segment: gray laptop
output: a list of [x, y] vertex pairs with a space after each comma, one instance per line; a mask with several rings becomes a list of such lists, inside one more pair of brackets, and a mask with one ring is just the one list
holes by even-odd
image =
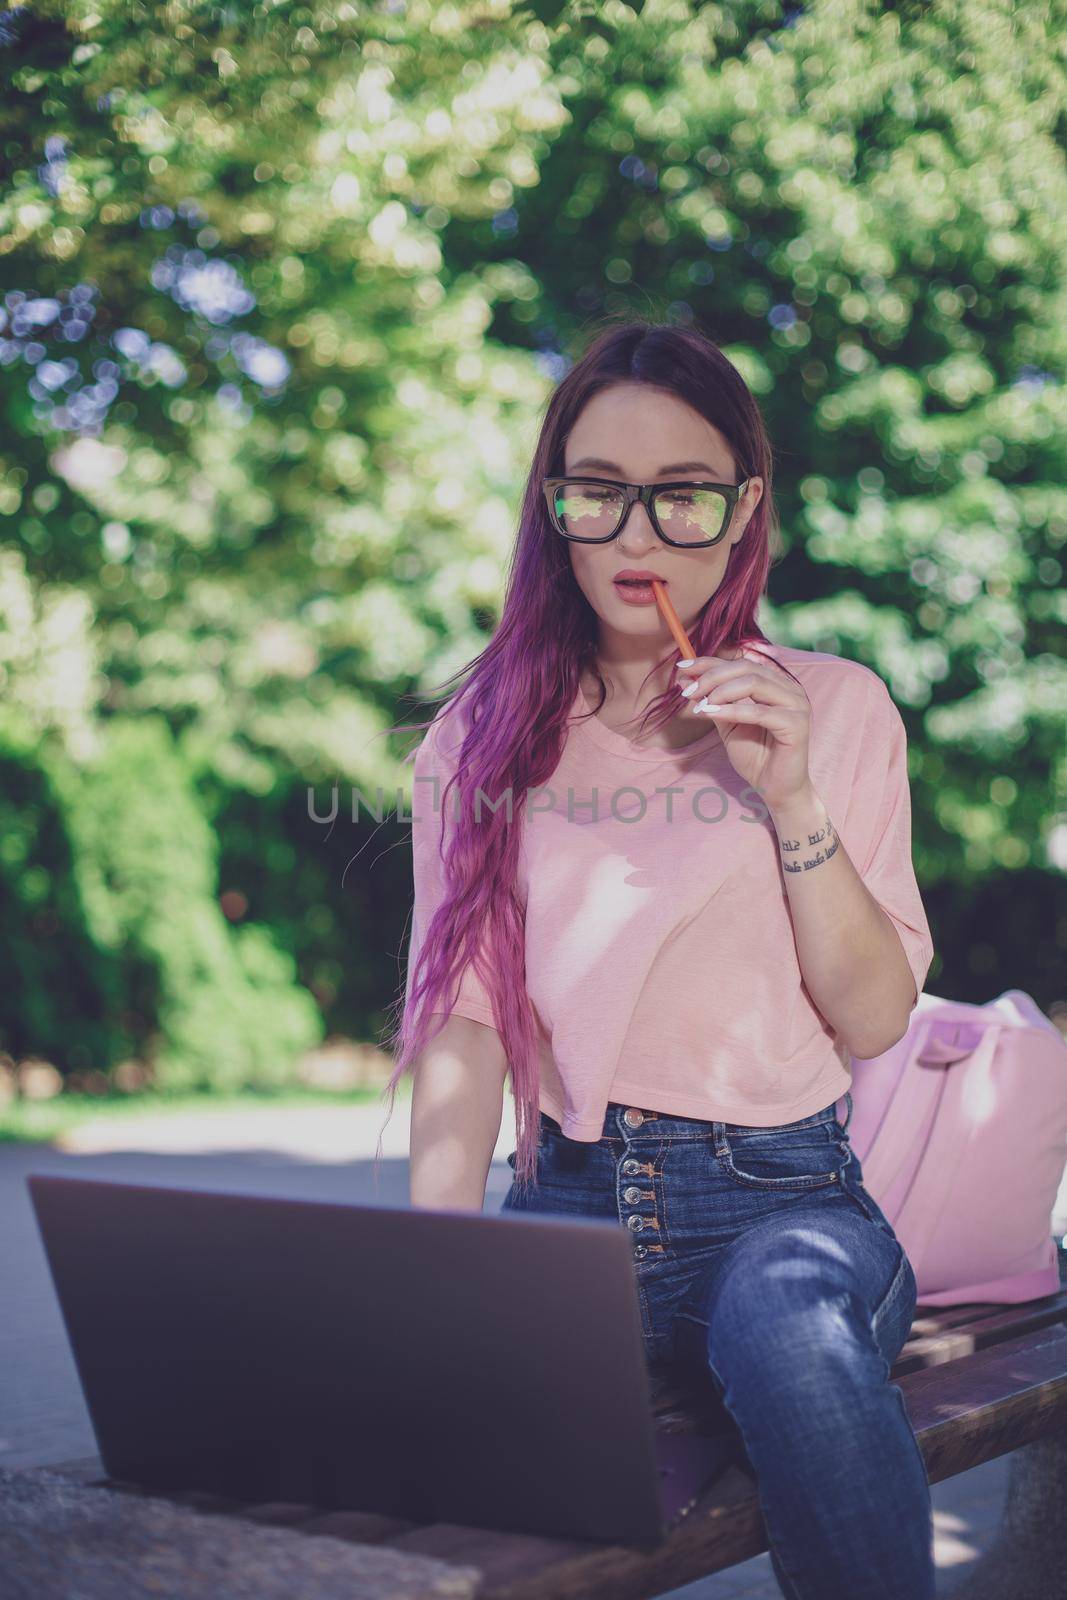
[[630, 1544], [656, 1544], [735, 1456], [731, 1434], [667, 1434], [654, 1423], [629, 1237], [609, 1219], [560, 1218], [525, 1213], [483, 1214], [328, 1203], [35, 1174], [27, 1182], [106, 1475], [157, 1489], [198, 1488], [241, 1499], [374, 1511], [410, 1519]]

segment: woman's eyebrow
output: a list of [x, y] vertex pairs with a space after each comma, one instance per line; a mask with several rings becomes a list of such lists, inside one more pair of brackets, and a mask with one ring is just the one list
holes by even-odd
[[[661, 467], [656, 476], [696, 470], [703, 471], [713, 475], [716, 470], [703, 461], [689, 461]], [[589, 467], [623, 475], [623, 469], [616, 464], [600, 458], [584, 457], [569, 470], [576, 471], [583, 467]]]

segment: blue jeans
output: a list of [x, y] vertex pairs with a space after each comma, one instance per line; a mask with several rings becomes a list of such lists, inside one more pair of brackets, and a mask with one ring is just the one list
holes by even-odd
[[609, 1103], [600, 1139], [585, 1143], [566, 1138], [554, 1118], [540, 1112], [538, 1186], [522, 1190], [514, 1180], [501, 1209], [613, 1218], [632, 1233], [637, 1293], [648, 1365], [710, 1378], [741, 1466], [755, 1478], [775, 1577], [788, 1600], [927, 1600], [935, 1594], [931, 1498], [925, 1465], [890, 1368], [908, 1336], [918, 1293], [913, 1269], [888, 1220], [863, 1185], [861, 1166], [847, 1135], [853, 1102], [848, 1094], [846, 1121], [838, 1121], [835, 1104], [797, 1121], [767, 1128], [693, 1119]]

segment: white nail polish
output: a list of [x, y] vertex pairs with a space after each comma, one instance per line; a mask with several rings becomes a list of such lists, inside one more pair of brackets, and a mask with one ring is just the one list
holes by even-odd
[[699, 684], [694, 682], [681, 691], [683, 696], [688, 698], [695, 694], [699, 691]]

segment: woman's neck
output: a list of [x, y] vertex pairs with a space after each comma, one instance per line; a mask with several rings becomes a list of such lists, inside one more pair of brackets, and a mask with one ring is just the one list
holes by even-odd
[[[597, 658], [596, 665], [607, 691], [607, 698], [597, 714], [601, 722], [643, 748], [679, 749], [706, 737], [712, 724], [709, 719], [696, 716], [689, 710], [680, 710], [664, 725], [638, 738], [640, 720], [647, 706], [670, 686], [673, 676], [672, 667], [644, 682], [649, 667], [629, 662], [623, 663], [613, 671], [610, 665]], [[599, 698], [599, 684], [593, 668], [583, 671], [581, 682], [584, 693], [592, 705], [597, 705]], [[735, 648], [720, 653], [733, 660], [741, 653]]]
[[[694, 715], [690, 709], [680, 710], [664, 725], [639, 739], [637, 735], [642, 714], [650, 703], [669, 688], [675, 680], [673, 664], [647, 679], [651, 663], [627, 660], [614, 663], [598, 655], [594, 663], [607, 689], [607, 699], [597, 715], [604, 724], [644, 748], [678, 749], [706, 737], [712, 720]], [[583, 670], [581, 682], [587, 698], [595, 706], [599, 699], [599, 686], [593, 667]], [[742, 652], [736, 647], [725, 647], [717, 653], [728, 659], [738, 659]]]

